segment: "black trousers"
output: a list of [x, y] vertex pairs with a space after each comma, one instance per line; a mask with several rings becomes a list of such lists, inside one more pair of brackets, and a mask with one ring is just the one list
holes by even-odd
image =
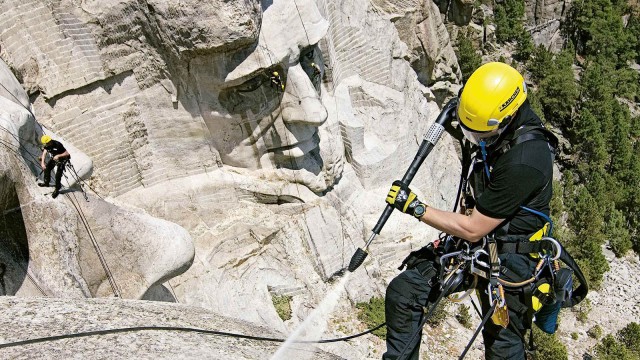
[[66, 163], [70, 159], [62, 159], [58, 161], [55, 161], [51, 158], [46, 165], [43, 175], [43, 182], [48, 185], [50, 181], [51, 177], [51, 172], [55, 166], [56, 167], [55, 180], [55, 189], [59, 190], [61, 187], [61, 180], [64, 170]]
[[[418, 360], [422, 331], [419, 327], [423, 317], [426, 313], [424, 307], [430, 308], [429, 300], [434, 301], [434, 297], [431, 293], [432, 287], [431, 277], [421, 275], [426, 272], [414, 268], [403, 272], [391, 281], [386, 291], [385, 306], [385, 312], [387, 327], [387, 351], [382, 355], [382, 360], [397, 360], [404, 349], [403, 360]], [[506, 359], [513, 360], [525, 360], [524, 334], [526, 310], [520, 305], [512, 304], [508, 301], [510, 325], [505, 329], [488, 321], [482, 332], [485, 346], [485, 359], [490, 360]], [[488, 295], [486, 293], [486, 284], [478, 286], [482, 307], [483, 317], [489, 309]], [[504, 259], [505, 263], [511, 263], [519, 268], [525, 273], [530, 266], [530, 261], [523, 258], [513, 262], [517, 259]], [[514, 299], [519, 296], [509, 296], [508, 300]]]
[[396, 360], [404, 352], [403, 359], [419, 360], [419, 350], [422, 334], [421, 322], [425, 313], [422, 307], [428, 307], [431, 290], [431, 276], [426, 278], [420, 270], [414, 268], [404, 271], [392, 280], [386, 290], [385, 305], [385, 315], [387, 327], [387, 351], [382, 355], [382, 360]]

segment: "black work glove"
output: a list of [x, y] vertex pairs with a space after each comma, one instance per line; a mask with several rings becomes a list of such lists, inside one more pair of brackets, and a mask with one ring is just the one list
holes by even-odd
[[404, 213], [410, 214], [419, 219], [424, 213], [427, 207], [427, 205], [419, 201], [416, 194], [412, 192], [410, 188], [402, 182], [398, 180], [394, 181], [386, 198], [386, 202]]

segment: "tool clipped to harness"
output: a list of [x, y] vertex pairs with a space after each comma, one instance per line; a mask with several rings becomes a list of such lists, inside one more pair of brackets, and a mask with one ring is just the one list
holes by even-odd
[[495, 287], [493, 287], [490, 282], [488, 290], [490, 302], [491, 304], [495, 299], [495, 308], [493, 314], [491, 318], [494, 324], [498, 325], [506, 329], [509, 323], [509, 315], [503, 286], [499, 284]]
[[[426, 158], [438, 142], [443, 132], [451, 128], [451, 119], [455, 117], [455, 111], [457, 104], [457, 98], [454, 98], [446, 104], [434, 123], [431, 126], [425, 136], [413, 160], [401, 181], [408, 186], [413, 179], [418, 170]], [[372, 231], [371, 235], [363, 248], [358, 248], [352, 257], [349, 264], [348, 269], [351, 272], [355, 271], [364, 261], [368, 254], [368, 248], [375, 238], [380, 232], [394, 209], [392, 205], [388, 204], [378, 220]]]

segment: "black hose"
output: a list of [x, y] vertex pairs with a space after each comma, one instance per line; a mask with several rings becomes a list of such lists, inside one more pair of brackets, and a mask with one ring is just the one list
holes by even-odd
[[[140, 326], [136, 327], [130, 327], [100, 330], [89, 331], [43, 337], [24, 340], [0, 344], [0, 349], [5, 348], [27, 345], [38, 343], [54, 341], [66, 339], [96, 336], [102, 335], [131, 332], [140, 331], [166, 331], [189, 332], [195, 332], [210, 335], [224, 336], [254, 340], [274, 342], [285, 342], [287, 339], [246, 335], [228, 332], [185, 327], [167, 326]], [[334, 342], [345, 341], [365, 335], [374, 331], [386, 325], [386, 323], [381, 323], [375, 327], [363, 332], [345, 337], [319, 340], [294, 340], [293, 343], [305, 343], [309, 344], [330, 343]]]

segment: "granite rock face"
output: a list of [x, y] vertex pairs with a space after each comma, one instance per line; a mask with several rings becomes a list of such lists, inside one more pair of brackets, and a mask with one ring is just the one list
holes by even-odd
[[[141, 298], [149, 288], [186, 270], [193, 259], [193, 245], [188, 233], [176, 225], [140, 212], [117, 207], [96, 196], [87, 194], [85, 199], [79, 185], [93, 170], [91, 159], [71, 144], [67, 145], [72, 157], [63, 180], [65, 187], [57, 199], [50, 198], [51, 188], [38, 187], [36, 183], [43, 173], [38, 159], [42, 154], [38, 144], [41, 133], [46, 133], [66, 143], [65, 139], [58, 136], [36, 122], [29, 98], [4, 62], [0, 62], [0, 82], [3, 90], [0, 94], [0, 126], [2, 130], [2, 199], [1, 203], [5, 220], [2, 227], [3, 246], [0, 255], [3, 267], [2, 276], [2, 291], [4, 295], [60, 296], [67, 297], [114, 296]], [[158, 249], [172, 250], [172, 254], [158, 251]]]
[[[392, 181], [402, 177], [445, 99], [458, 92], [460, 73], [442, 12], [456, 22], [474, 22], [468, 1], [443, 4], [419, 0], [275, 0], [271, 1], [229, 0], [208, 1], [128, 0], [105, 2], [93, 0], [5, 0], [0, 6], [0, 57], [8, 66], [2, 67], [0, 121], [8, 131], [2, 132], [0, 205], [6, 219], [0, 261], [7, 266], [2, 283], [3, 293], [22, 297], [47, 296], [55, 299], [5, 299], [2, 307], [31, 321], [38, 320], [23, 309], [33, 307], [49, 322], [64, 312], [91, 323], [118, 326], [141, 325], [144, 316], [162, 323], [275, 335], [291, 333], [318, 308], [327, 295], [343, 290], [330, 317], [313, 324], [314, 329], [328, 327], [327, 337], [352, 334], [364, 330], [356, 319], [354, 304], [382, 294], [404, 256], [438, 237], [436, 231], [408, 217], [394, 213], [372, 245], [366, 262], [353, 274], [343, 274], [354, 251], [363, 246], [385, 205], [384, 198]], [[208, 357], [259, 358], [276, 351], [276, 345], [205, 337], [189, 340], [187, 335], [145, 333], [117, 339], [123, 350], [97, 338], [77, 346], [79, 356], [94, 348], [106, 357], [120, 357], [127, 348], [141, 357]], [[461, 167], [451, 137], [444, 135], [410, 185], [424, 202], [441, 209], [452, 209]], [[78, 179], [69, 177], [67, 193], [53, 201], [34, 181], [40, 170], [33, 158], [39, 156], [38, 139], [43, 132], [61, 140], [70, 150]], [[303, 351], [307, 358], [379, 358], [385, 344], [375, 339], [363, 338], [347, 343], [331, 343]], [[176, 302], [180, 305], [98, 299], [79, 301], [58, 298], [111, 297], [115, 292], [125, 298]], [[292, 318], [283, 319], [274, 305], [274, 298], [287, 298]], [[0, 335], [8, 341], [46, 334], [43, 328], [30, 333]], [[476, 24], [479, 37], [492, 33]], [[55, 351], [53, 346], [39, 348], [47, 355]], [[88, 194], [88, 202], [82, 195], [80, 184]]]
[[[404, 173], [431, 123], [439, 113], [438, 98], [425, 84], [457, 82], [459, 75], [445, 29], [433, 4], [420, 2], [418, 16], [405, 4], [397, 8], [407, 19], [396, 23], [369, 1], [298, 0], [185, 2], [157, 1], [10, 1], [2, 3], [0, 55], [20, 81], [12, 80], [29, 112], [17, 109], [31, 128], [13, 131], [26, 137], [32, 153], [39, 152], [37, 138], [44, 131], [68, 146], [80, 178], [99, 195], [83, 199], [76, 183], [66, 196], [53, 200], [31, 181], [40, 170], [32, 163], [13, 183], [28, 190], [30, 197], [6, 193], [4, 209], [21, 207], [26, 230], [18, 237], [15, 229], [6, 230], [22, 257], [6, 249], [0, 256], [20, 263], [50, 277], [37, 280], [40, 295], [25, 275], [11, 277], [12, 294], [64, 297], [105, 297], [118, 293], [124, 297], [180, 302], [201, 307], [285, 333], [292, 331], [340, 280], [354, 250], [363, 245], [384, 206], [383, 200], [390, 183]], [[346, 285], [346, 294], [336, 304], [336, 317], [350, 317], [353, 303], [381, 295], [398, 262], [411, 250], [437, 237], [433, 230], [395, 213], [371, 249], [370, 257]], [[411, 185], [433, 206], [449, 207], [460, 167], [451, 139], [445, 135]], [[350, 359], [371, 356], [368, 340], [349, 345], [332, 343], [325, 348]], [[289, 295], [293, 318], [285, 322], [278, 316], [271, 299]], [[29, 230], [41, 221], [53, 224], [42, 230]], [[15, 159], [5, 165], [9, 174], [18, 166]], [[413, 23], [420, 26], [413, 34], [406, 33]]]
[[[220, 333], [267, 337], [275, 339], [284, 339], [284, 335], [271, 329], [235, 319], [215, 314], [201, 308], [178, 304], [124, 300], [89, 299], [91, 300], [26, 298], [2, 297], [0, 301], [0, 307], [6, 315], [2, 321], [4, 330], [0, 332], [0, 340], [3, 344], [57, 335], [82, 334], [61, 340], [45, 341], [3, 348], [3, 358], [21, 359], [82, 358], [170, 359], [219, 359], [228, 358], [248, 360], [261, 359], [267, 354], [276, 352], [281, 343], [239, 338], [226, 335], [215, 335]], [[313, 348], [314, 359], [335, 360], [344, 358]], [[292, 349], [290, 354], [296, 358], [304, 358], [309, 351]], [[109, 330], [146, 327], [142, 330], [117, 331], [109, 332]], [[89, 336], [92, 331], [106, 331], [106, 333]], [[16, 327], [25, 330], [19, 332], [13, 331]], [[209, 331], [213, 333], [200, 332], [196, 330]], [[170, 327], [174, 329], [160, 329]]]

